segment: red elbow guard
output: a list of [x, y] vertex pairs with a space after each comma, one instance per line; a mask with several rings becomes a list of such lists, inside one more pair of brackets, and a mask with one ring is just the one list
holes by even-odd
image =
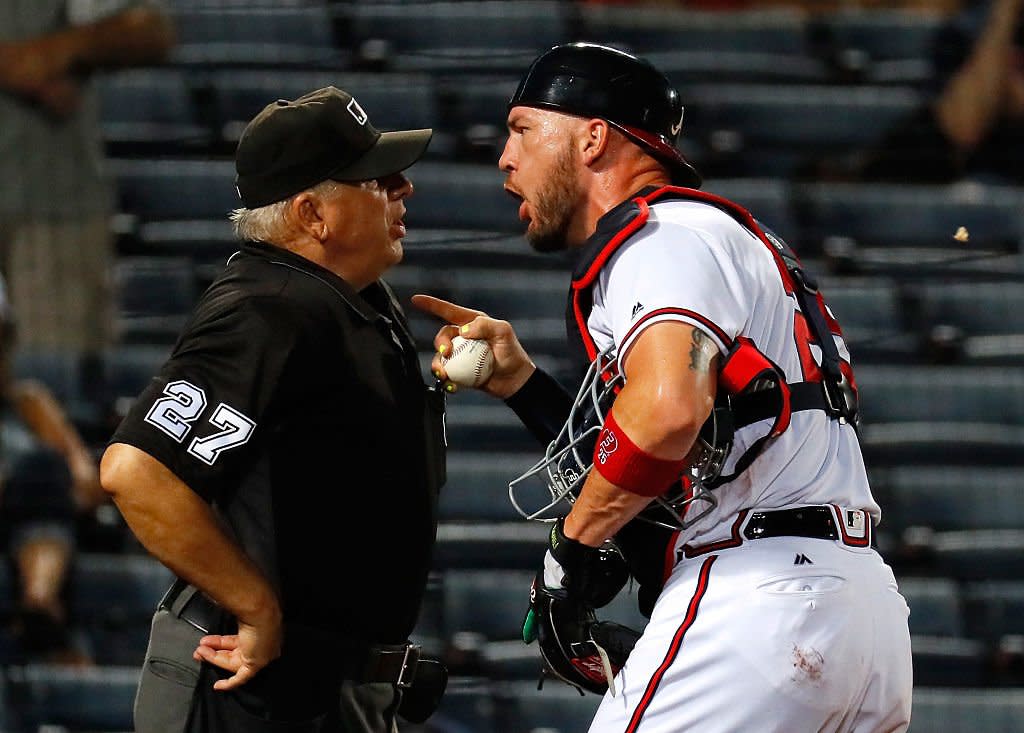
[[661, 495], [678, 480], [685, 466], [685, 459], [671, 460], [662, 459], [651, 455], [636, 445], [615, 421], [613, 412], [609, 410], [596, 444], [593, 462], [594, 468], [602, 477], [622, 489], [641, 496], [654, 497]]

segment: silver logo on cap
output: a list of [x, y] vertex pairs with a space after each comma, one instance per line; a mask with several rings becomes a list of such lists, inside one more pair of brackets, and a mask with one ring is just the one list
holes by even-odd
[[367, 115], [354, 98], [352, 98], [348, 104], [347, 109], [359, 125], [364, 125], [367, 120]]

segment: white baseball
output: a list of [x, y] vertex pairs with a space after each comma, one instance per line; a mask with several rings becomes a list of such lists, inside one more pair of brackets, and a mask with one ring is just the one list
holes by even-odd
[[491, 349], [486, 340], [466, 339], [460, 336], [455, 336], [452, 340], [452, 349], [448, 357], [442, 357], [442, 364], [449, 380], [460, 386], [473, 387], [479, 386], [491, 376], [494, 365], [494, 357]]

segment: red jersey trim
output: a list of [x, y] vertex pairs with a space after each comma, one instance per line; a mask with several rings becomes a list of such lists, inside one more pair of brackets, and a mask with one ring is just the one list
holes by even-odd
[[749, 512], [748, 508], [739, 512], [731, 528], [731, 537], [727, 539], [707, 544], [692, 546], [688, 544], [684, 544], [681, 549], [685, 558], [690, 559], [711, 552], [733, 548], [742, 545], [743, 539], [740, 533], [740, 529]]
[[700, 604], [707, 590], [709, 583], [710, 570], [718, 556], [711, 556], [705, 560], [699, 573], [696, 589], [690, 601], [685, 618], [675, 633], [665, 658], [650, 680], [641, 699], [630, 720], [625, 733], [635, 733], [664, 675], [679, 654], [685, 635], [696, 619]]

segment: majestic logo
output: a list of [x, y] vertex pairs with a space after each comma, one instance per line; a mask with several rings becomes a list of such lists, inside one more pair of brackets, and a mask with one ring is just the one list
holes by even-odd
[[800, 553], [795, 556], [794, 565], [810, 564], [814, 564], [812, 560], [805, 555]]
[[644, 310], [643, 304], [638, 301], [632, 308], [632, 318], [635, 318], [640, 312]]
[[367, 114], [365, 112], [354, 98], [352, 98], [347, 106], [347, 109], [359, 125], [364, 125], [368, 118]]
[[598, 460], [601, 465], [604, 465], [611, 453], [615, 452], [618, 446], [615, 434], [609, 429], [605, 429], [602, 434], [598, 448]]
[[672, 125], [670, 129], [673, 136], [678, 136], [681, 131], [685, 110], [681, 108], [679, 120], [676, 124]]

